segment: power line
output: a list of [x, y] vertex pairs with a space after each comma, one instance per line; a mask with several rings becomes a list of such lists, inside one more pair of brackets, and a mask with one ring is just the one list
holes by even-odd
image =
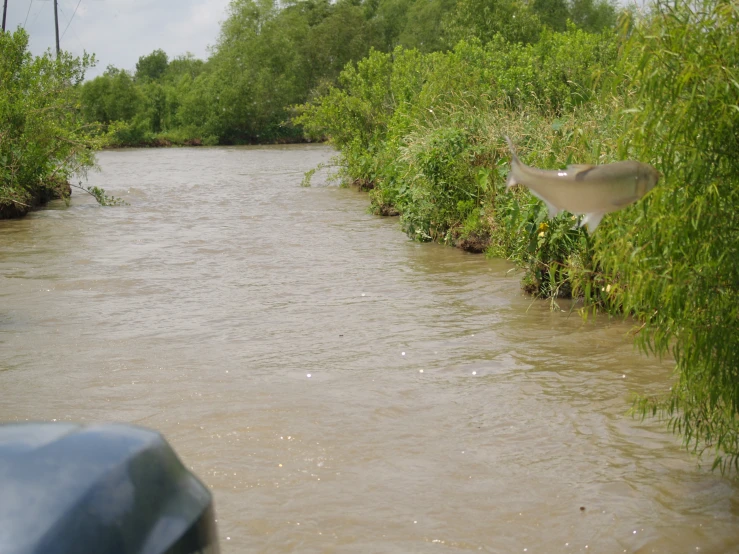
[[28, 18], [33, 2], [33, 0], [31, 0], [29, 4], [29, 6], [25, 20], [23, 26], [25, 29]]
[[[71, 20], [67, 15], [63, 8], [61, 4], [59, 4], [59, 9], [63, 18], [68, 21], [67, 26], [65, 29], [65, 32], [70, 28]], [[79, 36], [74, 28], [71, 28], [72, 32], [76, 38], [81, 50], [85, 50], [82, 39]]]
[[43, 10], [39, 9], [36, 13], [34, 19], [32, 22], [30, 26], [33, 27], [35, 23], [38, 19]]
[[[80, 45], [81, 46], [82, 45], [82, 41], [74, 28], [72, 31]], [[68, 19], [66, 13], [63, 9], [61, 5], [59, 5], [59, 8], [63, 16]], [[68, 23], [67, 28], [70, 27]], [[81, 48], [84, 50], [84, 47]]]
[[61, 37], [63, 38], [65, 34], [76, 14], [76, 12], [82, 0], [79, 0], [77, 5], [68, 23], [63, 32]]

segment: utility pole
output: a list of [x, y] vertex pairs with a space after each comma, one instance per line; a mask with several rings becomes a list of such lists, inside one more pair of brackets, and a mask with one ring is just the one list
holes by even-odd
[[54, 12], [55, 20], [56, 42], [56, 54], [58, 59], [60, 52], [59, 34], [58, 15], [58, 6], [57, 4], [58, 0], [54, 0]]
[[3, 16], [2, 21], [2, 31], [5, 32], [6, 26], [6, 18], [7, 10], [8, 0], [4, 0]]

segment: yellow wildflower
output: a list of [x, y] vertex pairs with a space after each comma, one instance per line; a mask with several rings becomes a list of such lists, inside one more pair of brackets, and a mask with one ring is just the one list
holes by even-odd
[[546, 222], [542, 222], [539, 226], [538, 230], [540, 231], [540, 236], [542, 236], [542, 232], [543, 233], [547, 231], [549, 227], [547, 223]]

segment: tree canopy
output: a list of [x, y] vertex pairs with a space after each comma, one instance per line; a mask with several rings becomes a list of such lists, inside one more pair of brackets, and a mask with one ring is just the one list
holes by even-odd
[[169, 61], [166, 53], [162, 49], [158, 49], [146, 56], [140, 57], [136, 65], [136, 70], [135, 75], [138, 80], [156, 80], [161, 78], [167, 69]]
[[292, 107], [313, 97], [334, 84], [347, 64], [363, 59], [373, 50], [389, 53], [399, 46], [427, 53], [447, 51], [460, 40], [475, 38], [485, 43], [497, 35], [516, 42], [535, 43], [544, 28], [564, 30], [569, 19], [594, 32], [615, 25], [615, 7], [606, 0], [540, 0], [530, 3], [514, 0], [296, 0], [278, 3], [273, 0], [232, 0], [210, 59], [203, 61], [184, 55], [171, 60], [161, 48], [139, 59], [134, 74], [113, 67], [84, 86], [84, 109], [87, 119], [108, 125], [117, 121], [116, 139], [121, 144], [214, 143], [238, 143], [300, 140], [303, 132], [291, 122]]

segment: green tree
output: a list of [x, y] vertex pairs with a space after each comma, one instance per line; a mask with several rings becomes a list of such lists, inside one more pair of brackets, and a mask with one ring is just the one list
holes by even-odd
[[[316, 86], [325, 81], [332, 82], [348, 62], [361, 58], [380, 37], [366, 21], [366, 9], [358, 3], [346, 0], [332, 4], [325, 0], [311, 0], [289, 3], [280, 9], [271, 1], [236, 0], [230, 4], [228, 19], [224, 23], [210, 65], [208, 81], [215, 89], [208, 94], [215, 103], [207, 118], [223, 131], [222, 139], [226, 142], [261, 141], [301, 135], [289, 122], [290, 106], [305, 101]], [[188, 114], [199, 112], [201, 120], [204, 113], [188, 101]]]
[[167, 93], [165, 88], [160, 82], [147, 82], [141, 88], [144, 99], [141, 111], [142, 116], [149, 122], [151, 132], [158, 133], [165, 129], [168, 110], [167, 101]]
[[570, 18], [578, 27], [591, 32], [599, 32], [607, 28], [615, 27], [617, 17], [617, 13], [615, 4], [608, 0], [571, 0], [570, 11]]
[[374, 29], [366, 23], [362, 7], [348, 0], [339, 0], [332, 8], [327, 17], [310, 28], [305, 46], [311, 63], [314, 68], [320, 68], [320, 72], [314, 70], [314, 79], [319, 76], [334, 81], [347, 63], [361, 59], [367, 55], [372, 47], [380, 48], [383, 44], [382, 37], [374, 33]]
[[94, 59], [86, 55], [77, 59], [64, 51], [56, 58], [49, 53], [34, 58], [28, 50], [28, 35], [21, 28], [13, 33], [0, 31], [0, 213], [6, 216], [23, 214], [33, 205], [55, 196], [68, 195], [68, 179], [94, 164], [93, 151], [100, 146], [100, 140], [93, 137], [93, 128], [85, 124], [79, 102], [79, 90], [86, 70], [94, 64]]
[[226, 128], [227, 122], [220, 107], [220, 97], [224, 84], [215, 71], [212, 63], [209, 63], [203, 72], [192, 80], [181, 79], [178, 84], [178, 96], [179, 104], [176, 115], [177, 124], [190, 130], [190, 134], [202, 137], [214, 137], [222, 142], [227, 133]]
[[414, 4], [413, 0], [380, 0], [375, 2], [367, 2], [365, 5], [365, 18], [369, 24], [373, 26], [378, 40], [376, 46], [377, 49], [383, 51], [390, 51], [396, 47], [399, 43], [400, 37], [407, 24], [408, 13], [410, 9]]
[[130, 121], [142, 107], [143, 98], [141, 92], [137, 87], [131, 75], [126, 71], [109, 66], [104, 74], [84, 83], [81, 87], [81, 96], [82, 108], [87, 120], [91, 122], [95, 121], [106, 124], [116, 121]]
[[194, 55], [188, 52], [188, 54], [177, 56], [170, 61], [163, 75], [164, 79], [169, 82], [174, 83], [184, 76], [189, 76], [192, 80], [203, 72], [205, 65], [204, 61], [194, 57]]
[[450, 45], [454, 45], [460, 40], [473, 38], [485, 43], [491, 41], [495, 35], [499, 34], [508, 41], [526, 44], [536, 42], [541, 31], [541, 21], [529, 3], [518, 0], [458, 0], [455, 10], [447, 24], [446, 31]]
[[449, 43], [445, 35], [446, 31], [443, 23], [456, 7], [456, 0], [416, 0], [410, 7], [407, 14], [405, 24], [399, 38], [399, 44], [407, 48], [415, 48], [423, 52], [433, 52], [445, 49]]
[[539, 17], [542, 23], [547, 25], [552, 29], [560, 32], [565, 30], [568, 18], [570, 18], [570, 11], [566, 0], [534, 0], [532, 7], [535, 12]]
[[164, 74], [168, 66], [168, 56], [163, 50], [158, 49], [146, 56], [141, 56], [136, 65], [136, 70], [135, 77], [139, 80], [150, 80], [152, 81], [160, 79]]

